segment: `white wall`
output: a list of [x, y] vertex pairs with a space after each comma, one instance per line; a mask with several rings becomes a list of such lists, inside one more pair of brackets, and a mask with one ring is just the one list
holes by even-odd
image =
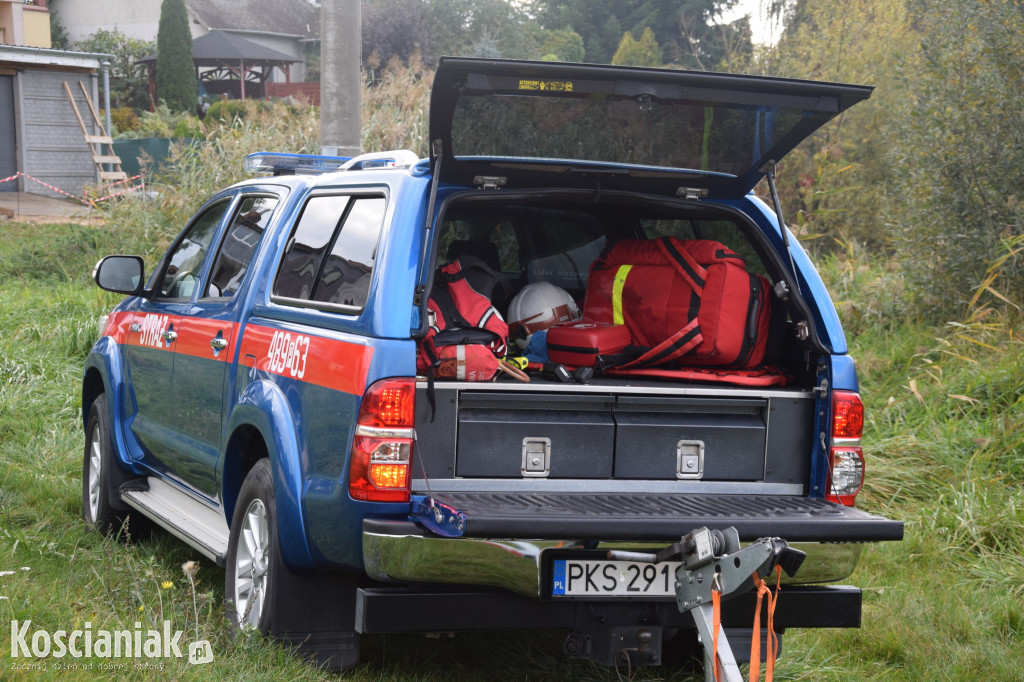
[[130, 37], [150, 41], [156, 40], [162, 0], [50, 0], [50, 6], [56, 11], [57, 19], [65, 29], [71, 41], [79, 41], [101, 29], [110, 30], [116, 28]]

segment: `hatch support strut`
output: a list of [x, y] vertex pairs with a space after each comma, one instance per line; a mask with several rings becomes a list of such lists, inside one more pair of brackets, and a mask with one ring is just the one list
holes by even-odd
[[790, 247], [789, 231], [786, 225], [775, 182], [777, 162], [771, 158], [759, 171], [765, 174], [773, 204], [773, 208], [776, 215], [785, 249], [790, 262], [791, 271], [793, 275], [794, 283], [797, 289], [797, 293], [800, 293], [800, 286], [794, 259]]

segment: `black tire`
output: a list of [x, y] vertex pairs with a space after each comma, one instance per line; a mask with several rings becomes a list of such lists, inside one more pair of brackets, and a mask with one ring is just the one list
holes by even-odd
[[251, 469], [242, 484], [232, 519], [225, 569], [225, 597], [229, 619], [240, 630], [254, 629], [264, 634], [269, 633], [273, 617], [277, 581], [282, 568], [276, 518], [276, 507], [269, 459], [261, 459]]
[[126, 477], [120, 470], [116, 470], [109, 418], [106, 405], [105, 394], [101, 394], [92, 402], [85, 430], [85, 447], [83, 457], [82, 492], [83, 516], [86, 523], [106, 535], [115, 535], [124, 540], [141, 539], [150, 528], [149, 521], [137, 513], [114, 507], [110, 500], [117, 495], [115, 484]]

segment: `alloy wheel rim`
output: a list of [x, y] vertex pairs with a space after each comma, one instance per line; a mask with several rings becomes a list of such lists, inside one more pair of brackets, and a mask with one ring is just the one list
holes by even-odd
[[92, 432], [89, 448], [88, 493], [88, 501], [90, 517], [94, 522], [98, 519], [100, 503], [100, 484], [102, 460], [100, 430], [97, 426]]
[[270, 539], [266, 508], [262, 500], [256, 499], [251, 502], [242, 518], [242, 523], [237, 542], [235, 564], [234, 601], [239, 625], [244, 628], [258, 629], [265, 602], [268, 580], [270, 557]]

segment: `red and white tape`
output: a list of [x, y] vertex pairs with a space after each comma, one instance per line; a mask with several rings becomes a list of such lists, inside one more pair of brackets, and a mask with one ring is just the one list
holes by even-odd
[[92, 199], [88, 199], [71, 194], [59, 188], [20, 171], [9, 177], [0, 179], [0, 184], [14, 180], [19, 177], [24, 177], [45, 187], [91, 207], [95, 208], [97, 203], [119, 196], [121, 196], [144, 188], [144, 181], [141, 175], [137, 175], [122, 181], [117, 181], [108, 185], [111, 186], [124, 183], [125, 184], [135, 180], [140, 180], [139, 184], [134, 186], [129, 187], [123, 191], [111, 193], [103, 197]]

